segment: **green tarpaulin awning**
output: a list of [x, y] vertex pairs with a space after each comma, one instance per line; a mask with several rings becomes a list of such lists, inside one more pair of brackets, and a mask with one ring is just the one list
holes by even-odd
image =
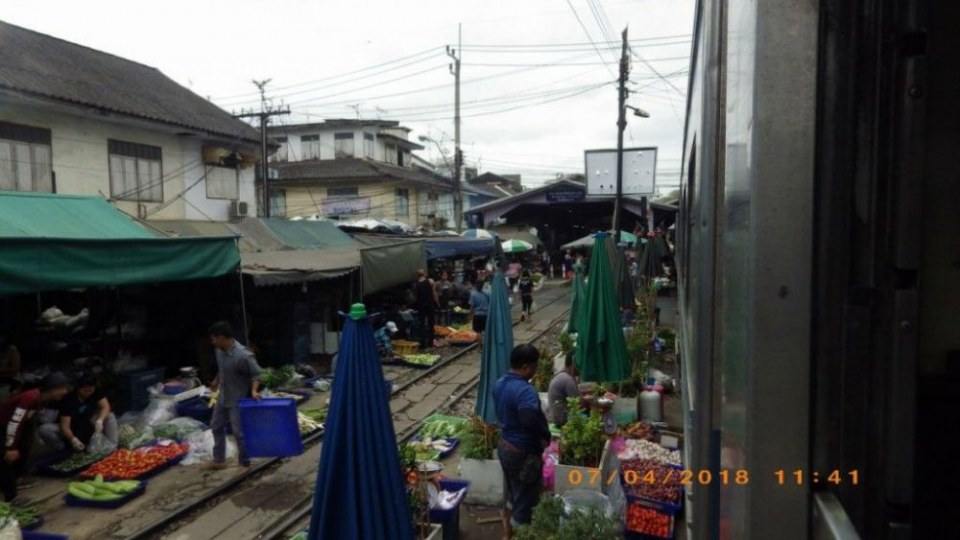
[[236, 269], [240, 261], [235, 237], [184, 238], [165, 238], [117, 210], [102, 198], [94, 197], [12, 192], [0, 192], [0, 294], [15, 294], [97, 286], [110, 286], [209, 278], [226, 274]]
[[317, 249], [355, 246], [356, 242], [347, 234], [340, 230], [332, 221], [312, 221], [306, 220], [294, 221], [277, 218], [266, 218], [259, 220], [268, 228], [286, 245], [296, 249]]

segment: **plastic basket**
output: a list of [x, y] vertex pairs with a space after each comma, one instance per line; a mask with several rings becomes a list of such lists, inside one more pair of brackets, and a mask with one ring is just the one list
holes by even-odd
[[[680, 485], [678, 502], [674, 503], [666, 501], [657, 500], [642, 496], [632, 494], [630, 491], [631, 486], [628, 483], [624, 472], [621, 468], [619, 472], [620, 480], [626, 500], [629, 502], [634, 502], [659, 511], [672, 515], [676, 515], [682, 510], [684, 497], [684, 488]], [[681, 467], [671, 466], [677, 470], [682, 470]]]
[[264, 398], [259, 400], [249, 399], [241, 399], [238, 404], [246, 452], [250, 457], [288, 457], [303, 454], [304, 448], [298, 425], [296, 404], [292, 398]]
[[393, 340], [392, 345], [396, 355], [416, 354], [420, 347], [419, 343], [411, 341], [401, 340]]
[[[645, 540], [663, 538], [674, 538], [676, 520], [674, 515], [664, 513], [654, 510], [657, 514], [662, 514], [670, 521], [665, 536], [643, 533], [631, 530], [627, 524], [624, 530], [624, 538], [630, 540]], [[629, 512], [630, 506], [634, 504], [640, 504], [635, 502], [629, 502], [627, 508], [627, 512]]]
[[[429, 512], [429, 518], [431, 523], [443, 524], [443, 540], [457, 540], [459, 537], [459, 522], [460, 506], [465, 498], [451, 509], [431, 509]], [[470, 481], [458, 479], [440, 479], [439, 484], [441, 489], [447, 491], [454, 492], [466, 488], [469, 492]]]
[[146, 489], [146, 482], [140, 479], [140, 486], [133, 491], [119, 499], [108, 501], [95, 501], [78, 498], [69, 493], [64, 496], [64, 500], [67, 506], [106, 509], [115, 509], [124, 505], [128, 502], [144, 494]]

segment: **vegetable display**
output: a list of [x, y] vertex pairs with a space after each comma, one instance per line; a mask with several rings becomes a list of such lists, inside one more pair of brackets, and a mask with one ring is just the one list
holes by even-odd
[[653, 433], [652, 427], [648, 422], [639, 421], [641, 422], [636, 422], [624, 428], [623, 431], [624, 436], [629, 439], [645, 439], [649, 440]]
[[641, 505], [637, 503], [632, 503], [627, 507], [626, 528], [630, 531], [662, 538], [671, 538], [673, 533], [672, 528], [673, 517], [653, 509]]
[[290, 383], [296, 374], [294, 366], [289, 364], [278, 368], [265, 368], [262, 370], [259, 378], [263, 387], [272, 389], [282, 387]]
[[604, 435], [602, 419], [598, 410], [592, 409], [588, 417], [580, 413], [580, 397], [574, 397], [567, 400], [569, 415], [568, 421], [562, 428], [560, 447], [561, 452], [560, 464], [589, 467], [598, 467], [606, 440]]
[[681, 471], [675, 468], [651, 459], [640, 459], [621, 462], [623, 477], [624, 491], [629, 496], [639, 497], [658, 502], [677, 504], [681, 502], [683, 485], [681, 479]]
[[135, 480], [109, 481], [105, 481], [100, 474], [95, 479], [86, 481], [72, 482], [68, 483], [68, 493], [74, 497], [84, 500], [102, 502], [119, 500], [140, 488], [142, 482]]
[[651, 459], [666, 464], [678, 465], [682, 464], [679, 450], [669, 450], [655, 443], [641, 439], [627, 439], [623, 450], [619, 452], [617, 457], [622, 461], [627, 461], [639, 459]]
[[314, 420], [302, 412], [298, 412], [298, 425], [300, 434], [302, 435], [310, 433], [324, 427], [323, 423]]
[[450, 343], [472, 343], [476, 342], [479, 338], [479, 334], [471, 330], [459, 330], [447, 336]]
[[457, 331], [450, 327], [436, 325], [434, 328], [434, 334], [439, 337], [446, 337]]
[[110, 453], [92, 453], [76, 452], [65, 459], [47, 467], [51, 470], [62, 473], [69, 473], [81, 469], [99, 461]]
[[126, 480], [138, 478], [171, 461], [185, 455], [188, 450], [188, 445], [175, 443], [170, 445], [139, 448], [135, 450], [119, 449], [81, 473], [82, 477], [91, 478], [100, 475], [105, 478], [112, 479]]
[[299, 410], [299, 412], [311, 420], [315, 422], [321, 423], [325, 421], [327, 414], [327, 408], [307, 408]]
[[448, 452], [454, 448], [454, 444], [446, 439], [434, 439], [427, 437], [421, 440], [412, 441], [410, 445], [416, 453], [417, 462], [437, 460], [441, 454]]
[[29, 527], [38, 521], [40, 517], [38, 513], [35, 509], [28, 507], [18, 507], [5, 502], [0, 502], [0, 520], [11, 518], [16, 519], [19, 525], [24, 528]]
[[407, 363], [425, 366], [432, 366], [440, 359], [440, 355], [430, 354], [410, 354], [402, 356]]
[[459, 436], [466, 424], [466, 419], [453, 418], [435, 417], [425, 422], [420, 431], [420, 436], [425, 439], [428, 438], [442, 438], [455, 437]]

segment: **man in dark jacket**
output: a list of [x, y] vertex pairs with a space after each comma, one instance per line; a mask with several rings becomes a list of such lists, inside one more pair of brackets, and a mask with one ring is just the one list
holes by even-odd
[[435, 315], [439, 304], [434, 283], [427, 276], [426, 271], [421, 269], [417, 273], [417, 280], [414, 285], [415, 307], [418, 314], [418, 319], [421, 327], [420, 340], [421, 350], [425, 350], [433, 345]]
[[546, 419], [542, 411], [539, 396], [536, 390], [529, 382], [536, 372], [540, 352], [530, 344], [516, 346], [510, 355], [511, 370], [497, 381], [493, 394], [498, 421], [502, 427], [497, 452], [506, 480], [507, 502], [504, 516], [510, 520], [505, 526], [513, 527], [530, 523], [532, 510], [539, 501], [542, 482], [542, 452], [549, 444], [550, 434]]
[[4, 430], [5, 450], [0, 465], [0, 489], [6, 501], [12, 501], [17, 495], [17, 479], [23, 473], [24, 463], [26, 463], [33, 436], [33, 414], [43, 406], [50, 406], [64, 398], [69, 391], [68, 380], [63, 374], [54, 372], [44, 378], [40, 388], [35, 388], [14, 394], [0, 405], [0, 425]]

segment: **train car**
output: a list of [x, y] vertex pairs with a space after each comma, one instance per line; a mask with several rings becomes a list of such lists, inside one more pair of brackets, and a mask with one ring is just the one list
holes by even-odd
[[960, 36], [960, 1], [935, 0], [700, 0], [697, 5], [685, 131], [683, 177], [677, 246], [686, 464], [695, 474], [687, 492], [686, 533], [692, 539], [885, 538], [960, 538], [960, 526], [951, 514], [958, 491], [960, 411]]

